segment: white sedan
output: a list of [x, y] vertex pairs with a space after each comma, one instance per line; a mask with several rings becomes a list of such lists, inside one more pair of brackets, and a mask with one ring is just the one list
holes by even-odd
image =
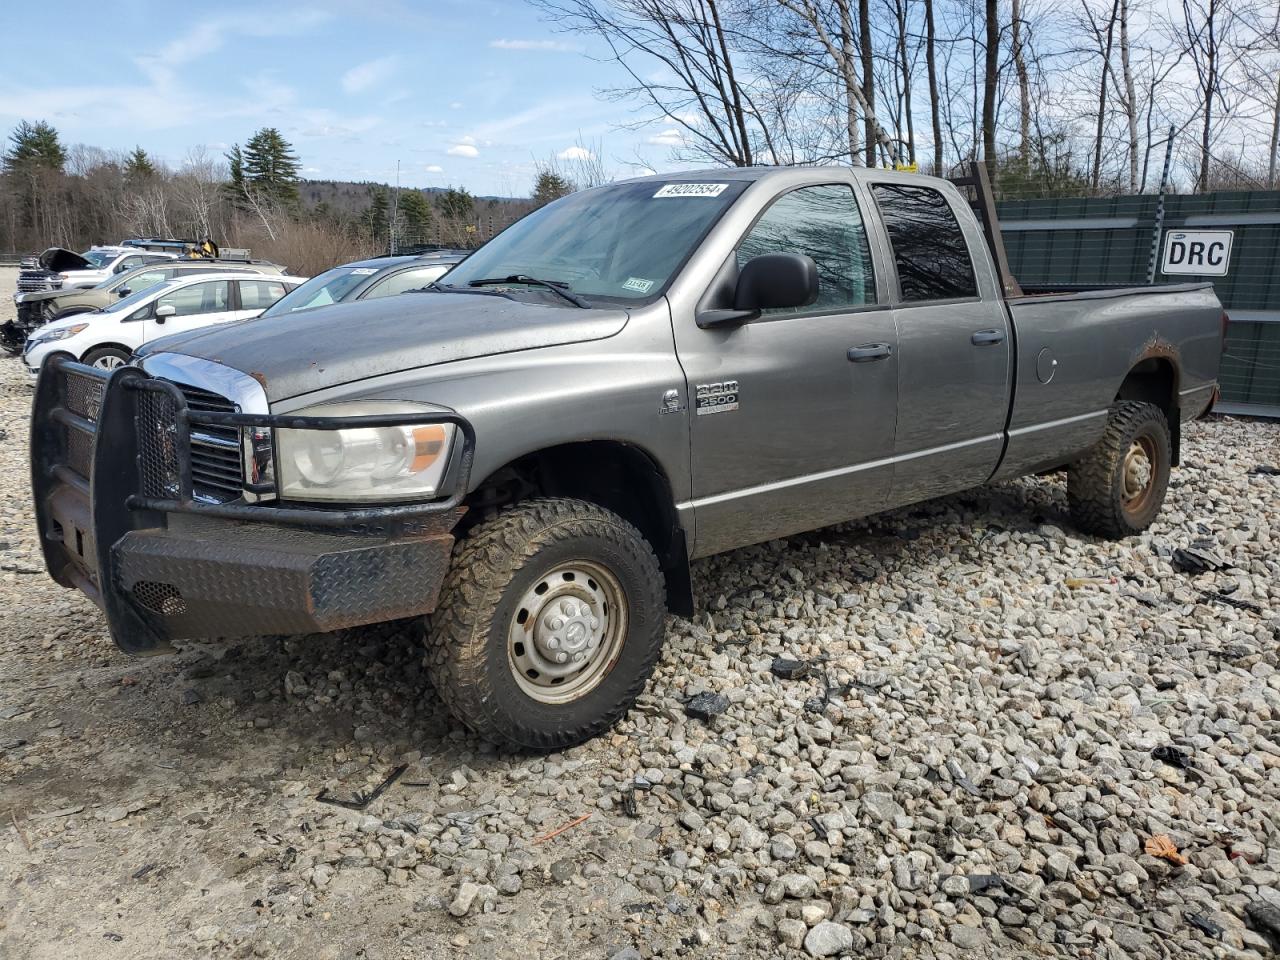
[[30, 373], [37, 374], [44, 358], [52, 352], [69, 353], [84, 363], [109, 370], [127, 362], [133, 352], [148, 341], [221, 323], [253, 318], [308, 278], [287, 276], [248, 276], [243, 273], [203, 273], [173, 279], [147, 288], [94, 313], [80, 314], [45, 325], [27, 342], [23, 357]]

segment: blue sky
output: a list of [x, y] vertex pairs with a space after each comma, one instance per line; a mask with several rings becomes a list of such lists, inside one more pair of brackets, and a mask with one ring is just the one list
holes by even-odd
[[558, 32], [522, 0], [335, 0], [294, 4], [222, 2], [200, 5], [134, 0], [67, 4], [54, 11], [35, 3], [8, 4], [3, 16], [10, 38], [42, 38], [43, 43], [8, 43], [0, 68], [0, 124], [8, 130], [20, 119], [49, 121], [68, 143], [83, 143], [115, 150], [140, 145], [169, 165], [179, 166], [189, 148], [201, 144], [218, 155], [262, 126], [277, 126], [295, 146], [308, 178], [392, 181], [399, 159], [402, 184], [421, 187], [459, 185], [479, 194], [527, 195], [537, 159], [597, 149], [609, 169], [624, 174], [671, 168], [672, 123], [653, 122], [628, 130], [638, 118], [633, 105], [603, 100], [595, 91], [626, 81], [620, 67], [591, 60], [588, 39]]

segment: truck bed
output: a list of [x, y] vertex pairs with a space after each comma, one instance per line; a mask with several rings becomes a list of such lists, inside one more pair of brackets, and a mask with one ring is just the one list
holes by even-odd
[[1153, 378], [1172, 378], [1178, 408], [1184, 417], [1198, 416], [1211, 402], [1220, 351], [1222, 310], [1210, 282], [1132, 287], [1097, 287], [1077, 292], [1040, 292], [1035, 288], [1005, 300], [1014, 324], [1016, 357], [1007, 449], [996, 476], [997, 480], [1063, 464], [1099, 440], [1118, 384], [1141, 363]]

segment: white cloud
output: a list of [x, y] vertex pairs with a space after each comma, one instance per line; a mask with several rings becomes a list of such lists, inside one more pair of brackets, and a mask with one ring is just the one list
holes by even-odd
[[589, 161], [595, 159], [595, 155], [589, 150], [581, 146], [572, 146], [560, 152], [557, 156], [559, 160], [574, 161]]
[[295, 9], [280, 11], [272, 17], [217, 17], [199, 21], [188, 31], [160, 47], [159, 53], [135, 57], [135, 62], [154, 83], [161, 84], [171, 81], [179, 68], [219, 50], [230, 36], [237, 35], [264, 38], [299, 35], [330, 19], [331, 15], [322, 11]]
[[344, 91], [350, 94], [359, 93], [375, 87], [387, 81], [398, 67], [398, 56], [390, 55], [360, 64], [346, 71], [340, 80]]
[[562, 41], [548, 40], [502, 39], [496, 39], [489, 42], [491, 48], [516, 51], [571, 52], [580, 52], [582, 47]]
[[686, 138], [684, 133], [675, 127], [669, 128], [649, 137], [646, 142], [652, 145], [675, 147], [683, 146], [686, 142]]
[[463, 103], [456, 101], [449, 103], [450, 108], [455, 110], [463, 108]]
[[445, 170], [439, 165], [431, 164], [424, 167], [426, 173], [442, 174]]
[[479, 151], [477, 147], [469, 143], [458, 143], [449, 147], [446, 151], [448, 155], [472, 159], [479, 157]]

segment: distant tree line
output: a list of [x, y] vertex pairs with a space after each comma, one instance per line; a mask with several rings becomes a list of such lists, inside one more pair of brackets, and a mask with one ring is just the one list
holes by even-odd
[[53, 245], [77, 249], [137, 236], [208, 238], [223, 246], [249, 247], [255, 256], [278, 260], [296, 271], [315, 273], [345, 259], [402, 249], [439, 245], [473, 247], [529, 209], [528, 202], [478, 201], [463, 188], [429, 192], [411, 189], [394, 191], [382, 185], [364, 185], [362, 205], [355, 210], [302, 201], [299, 155], [277, 128], [263, 128], [221, 156], [193, 147], [177, 168], [169, 168], [139, 146], [129, 151], [108, 151], [84, 145], [67, 146], [49, 123], [22, 121], [9, 133], [0, 174], [0, 252], [35, 252]]

